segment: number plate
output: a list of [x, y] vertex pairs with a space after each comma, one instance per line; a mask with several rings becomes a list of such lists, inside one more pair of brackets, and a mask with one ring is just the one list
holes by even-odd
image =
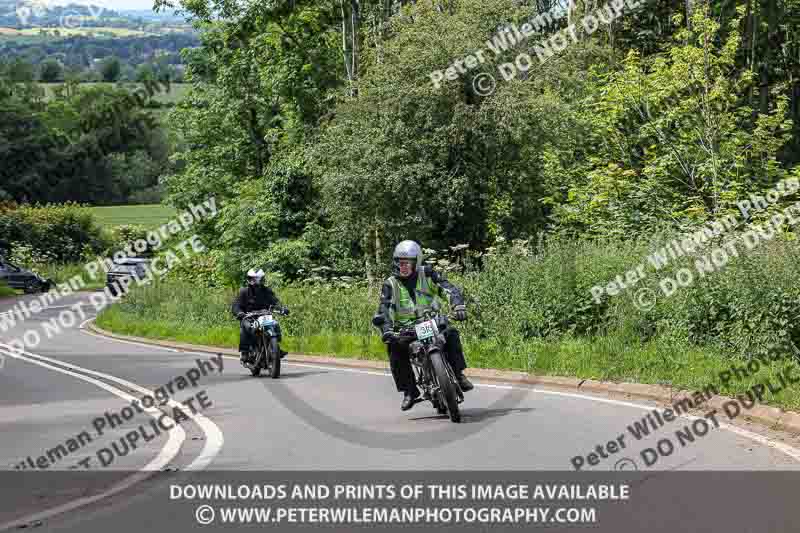
[[425, 322], [415, 325], [416, 333], [418, 340], [424, 340], [433, 337], [438, 333], [438, 328], [435, 321], [430, 320]]
[[274, 323], [274, 320], [272, 315], [264, 315], [259, 318], [259, 324], [262, 326], [267, 326]]

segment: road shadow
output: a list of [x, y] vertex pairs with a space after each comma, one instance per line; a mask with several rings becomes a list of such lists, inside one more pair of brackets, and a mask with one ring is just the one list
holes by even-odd
[[250, 375], [249, 370], [243, 369], [242, 375], [237, 377], [234, 381], [253, 380], [265, 379], [278, 382], [282, 380], [300, 378], [315, 375], [320, 375], [330, 373], [326, 371], [308, 371], [285, 373], [282, 371], [279, 378], [273, 380], [266, 371], [262, 370], [262, 373], [258, 376], [254, 376]]
[[462, 423], [471, 423], [482, 422], [492, 418], [497, 418], [516, 413], [528, 413], [534, 411], [536, 408], [528, 407], [522, 407], [518, 408], [489, 408], [483, 409], [479, 408], [461, 409]]
[[291, 379], [310, 376], [315, 375], [320, 375], [329, 374], [329, 371], [307, 371], [286, 373], [284, 374], [282, 370], [279, 379]]
[[[502, 417], [514, 413], [526, 413], [536, 410], [533, 408], [497, 408], [491, 409], [471, 408], [460, 410], [462, 417], [461, 423], [464, 424], [484, 422], [488, 419]], [[449, 420], [449, 416], [445, 414], [441, 415], [435, 413], [428, 416], [424, 416], [409, 418], [410, 421], [439, 420]]]

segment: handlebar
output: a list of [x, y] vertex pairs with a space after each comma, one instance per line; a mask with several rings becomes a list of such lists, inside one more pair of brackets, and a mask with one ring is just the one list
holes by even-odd
[[276, 314], [285, 315], [287, 314], [285, 308], [282, 306], [270, 306], [269, 308], [260, 310], [253, 311], [245, 313], [244, 318], [250, 318], [267, 314]]
[[414, 325], [410, 327], [402, 328], [399, 331], [395, 332], [395, 336], [399, 339], [408, 339], [412, 340], [416, 339], [416, 332], [415, 325], [431, 320], [436, 320], [439, 327], [441, 318], [445, 320], [445, 327], [449, 327], [449, 320], [455, 320], [455, 315], [451, 313], [446, 314], [440, 313], [429, 313], [415, 320]]

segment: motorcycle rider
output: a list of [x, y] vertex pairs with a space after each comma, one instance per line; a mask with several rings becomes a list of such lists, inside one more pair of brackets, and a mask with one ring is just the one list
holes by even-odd
[[[255, 341], [254, 323], [249, 320], [243, 320], [246, 313], [256, 310], [266, 309], [271, 306], [282, 307], [285, 314], [289, 314], [288, 308], [282, 306], [272, 289], [264, 285], [265, 274], [263, 270], [252, 268], [247, 273], [247, 285], [240, 290], [231, 307], [232, 312], [240, 322], [240, 333], [239, 350], [241, 354], [240, 359], [243, 363], [247, 361]], [[280, 358], [285, 357], [288, 353], [281, 349]]]
[[[392, 264], [392, 274], [383, 284], [377, 318], [383, 317], [382, 332], [382, 340], [387, 346], [392, 374], [398, 391], [405, 393], [400, 407], [404, 411], [410, 409], [420, 394], [411, 365], [409, 343], [399, 342], [393, 330], [395, 326], [407, 327], [413, 324], [416, 318], [416, 313], [432, 305], [435, 298], [448, 299], [455, 313], [456, 320], [462, 321], [466, 319], [466, 309], [461, 292], [430, 266], [422, 264], [422, 250], [418, 243], [410, 240], [404, 240], [395, 247]], [[445, 349], [448, 361], [456, 375], [460, 386], [464, 392], [474, 388], [463, 372], [467, 365], [464, 356], [459, 334], [455, 328], [449, 327], [445, 333], [446, 342]]]

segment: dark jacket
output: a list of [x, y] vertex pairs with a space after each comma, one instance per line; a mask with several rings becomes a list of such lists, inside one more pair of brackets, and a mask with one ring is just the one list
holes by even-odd
[[[451, 306], [464, 305], [464, 298], [460, 290], [446, 279], [445, 276], [433, 270], [432, 266], [424, 265], [425, 274], [429, 280], [443, 289], [449, 296], [449, 302]], [[387, 282], [383, 284], [378, 311], [379, 314], [384, 316], [385, 322], [381, 329], [385, 332], [393, 328], [388, 311], [392, 297], [392, 285]], [[398, 278], [398, 282], [402, 283], [407, 289], [412, 300], [416, 301], [416, 291], [417, 275], [416, 272], [411, 276], [404, 280]]]
[[252, 287], [248, 286], [241, 289], [233, 303], [231, 309], [234, 316], [238, 315], [241, 312], [245, 313], [257, 310], [265, 309], [271, 306], [277, 306], [281, 304], [271, 288], [264, 286], [260, 286]]

